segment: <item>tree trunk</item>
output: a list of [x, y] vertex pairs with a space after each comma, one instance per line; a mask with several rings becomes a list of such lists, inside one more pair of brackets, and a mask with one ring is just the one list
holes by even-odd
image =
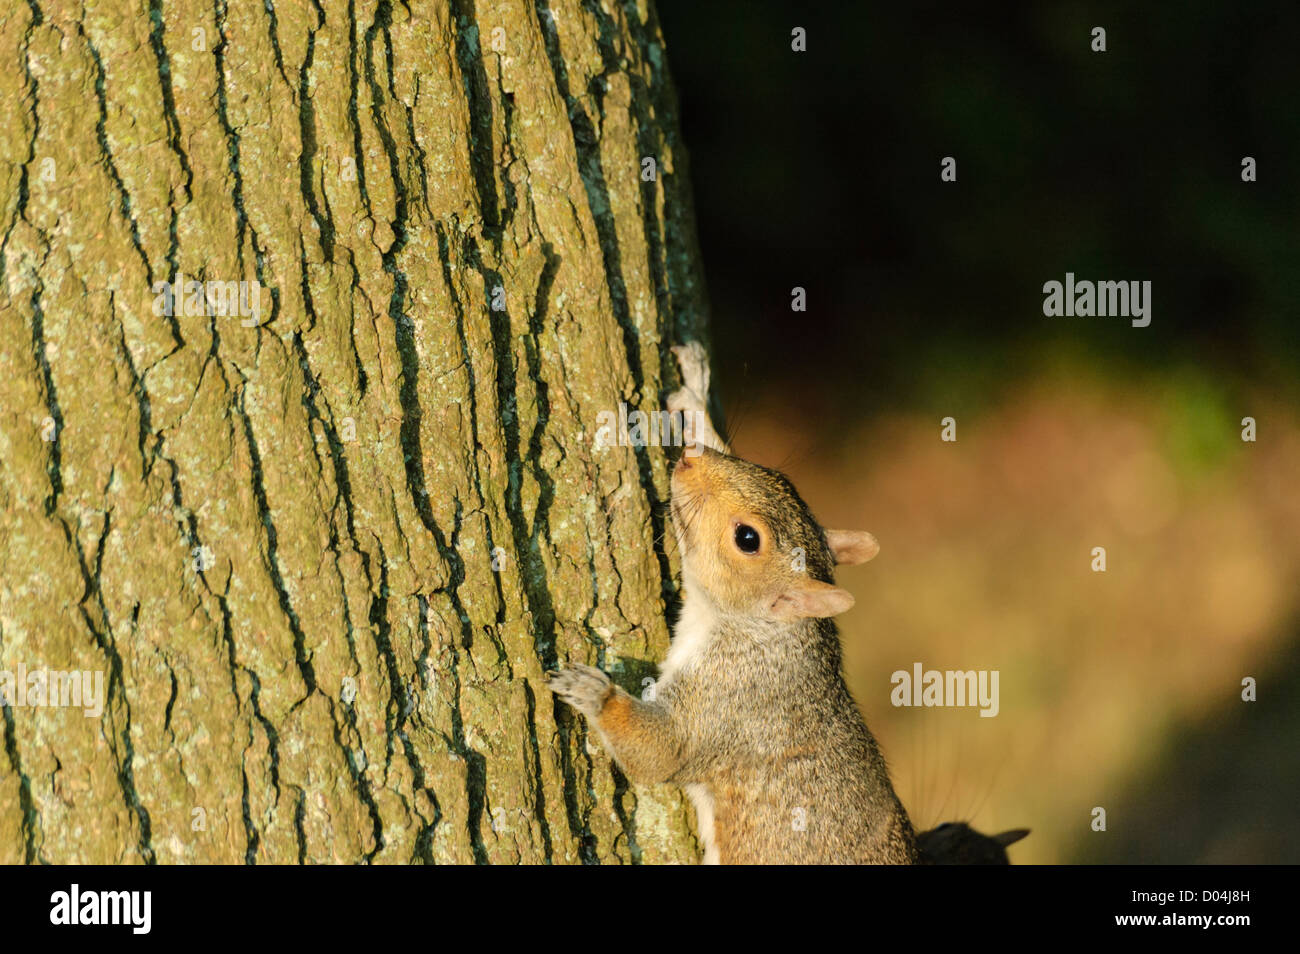
[[[390, 2], [367, 0], [104, 0], [82, 5], [26, 0], [0, 19], [0, 97], [4, 105], [0, 270], [0, 670], [103, 673], [104, 706], [44, 705], [28, 681], [9, 695], [0, 758], [0, 862], [671, 862], [697, 857], [685, 800], [676, 789], [632, 790], [566, 708], [554, 705], [541, 674], [568, 659], [598, 663], [634, 692], [667, 650], [665, 607], [675, 592], [663, 538], [667, 467], [658, 449], [592, 446], [599, 412], [658, 405], [672, 371], [667, 346], [702, 335], [704, 303], [675, 107], [656, 16], [646, 0]], [[247, 282], [237, 314], [183, 285], [169, 314], [161, 282]]]

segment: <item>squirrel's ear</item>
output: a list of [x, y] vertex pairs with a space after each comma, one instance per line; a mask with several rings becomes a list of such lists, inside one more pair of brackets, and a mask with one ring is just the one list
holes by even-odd
[[991, 836], [993, 841], [1004, 847], [1008, 846], [1026, 837], [1031, 831], [1027, 829], [1016, 829], [1002, 832], [998, 834]]
[[825, 535], [835, 563], [842, 565], [854, 565], [864, 563], [876, 556], [880, 549], [879, 543], [871, 533], [864, 531], [838, 530], [826, 530]]
[[834, 616], [854, 606], [855, 599], [849, 592], [824, 582], [808, 579], [795, 584], [778, 595], [772, 603], [770, 609], [775, 619], [786, 623], [801, 618]]

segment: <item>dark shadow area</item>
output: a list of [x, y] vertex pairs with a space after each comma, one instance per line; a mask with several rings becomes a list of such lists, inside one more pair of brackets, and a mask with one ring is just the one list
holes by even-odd
[[[701, 246], [713, 310], [717, 381], [734, 415], [776, 388], [814, 409], [828, 430], [872, 409], [984, 400], [1032, 370], [1045, 350], [1064, 349], [1116, 376], [1190, 362], [1228, 380], [1292, 381], [1300, 361], [1295, 304], [1300, 295], [1300, 232], [1293, 219], [1300, 202], [1300, 118], [1293, 106], [1300, 4], [1007, 2], [1001, 4], [818, 4], [815, 11], [791, 0], [658, 0], [690, 155]], [[1139, 331], [1120, 318], [1048, 319], [1042, 314], [1043, 284], [1071, 272], [1095, 280], [1152, 280], [1153, 322]], [[957, 181], [940, 182], [940, 163], [948, 155], [957, 161]], [[792, 287], [807, 289], [807, 312], [791, 312]], [[791, 52], [791, 29], [807, 29], [807, 52]], [[1258, 160], [1258, 182], [1241, 181], [1244, 156]], [[1106, 52], [1091, 51], [1093, 27], [1106, 28]]]
[[[1284, 659], [1264, 670], [1245, 674], [1257, 678], [1259, 699], [1251, 704], [1232, 697], [1201, 725], [1177, 734], [1161, 760], [1108, 810], [1108, 831], [1079, 837], [1071, 860], [1084, 863], [1218, 864], [1294, 864], [1300, 856], [1300, 642], [1294, 642]], [[1300, 634], [1300, 620], [1292, 629]]]

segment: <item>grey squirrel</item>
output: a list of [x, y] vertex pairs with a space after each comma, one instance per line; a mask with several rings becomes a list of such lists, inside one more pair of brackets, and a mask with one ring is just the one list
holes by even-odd
[[1010, 865], [1006, 847], [1022, 839], [1030, 833], [1028, 829], [1013, 829], [993, 835], [984, 835], [963, 822], [947, 822], [917, 836], [918, 863], [938, 865], [982, 865], [987, 864]]
[[[913, 827], [893, 788], [885, 762], [843, 679], [838, 633], [831, 618], [853, 606], [853, 595], [833, 585], [833, 565], [863, 563], [879, 552], [875, 537], [863, 531], [823, 530], [785, 475], [729, 455], [725, 444], [700, 413], [687, 416], [703, 423], [694, 448], [677, 462], [671, 478], [672, 521], [681, 552], [684, 601], [653, 697], [640, 700], [615, 685], [598, 669], [577, 664], [547, 676], [551, 691], [583, 714], [630, 781], [645, 784], [668, 782], [684, 787], [695, 805], [706, 863], [916, 863], [917, 847]], [[707, 360], [698, 344], [676, 349], [686, 387], [669, 397], [669, 410], [704, 411], [708, 384]]]

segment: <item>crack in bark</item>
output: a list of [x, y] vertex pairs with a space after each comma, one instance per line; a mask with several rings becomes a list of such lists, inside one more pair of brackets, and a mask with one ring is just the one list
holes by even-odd
[[[377, 598], [372, 596], [369, 620], [376, 648], [387, 669], [390, 693], [385, 712], [386, 745], [385, 762], [385, 776], [391, 766], [395, 737], [402, 743], [404, 753], [411, 765], [417, 788], [429, 792], [424, 780], [424, 772], [414, 748], [405, 737], [404, 726], [412, 708], [408, 694], [392, 644], [391, 627], [388, 616], [389, 585], [387, 571], [387, 559], [381, 543], [376, 540], [379, 549]], [[361, 551], [364, 573], [373, 588], [374, 584], [369, 554]], [[424, 851], [430, 852], [431, 827], [426, 824], [421, 834], [428, 832]], [[419, 836], [417, 836], [417, 851], [419, 851]], [[404, 803], [407, 799], [398, 792]]]
[[[222, 615], [222, 641], [226, 648], [231, 690], [237, 704], [241, 709], [243, 701], [238, 690], [237, 674], [242, 671], [250, 678], [249, 702], [253, 711], [253, 716], [266, 733], [272, 786], [275, 796], [274, 805], [278, 807], [281, 795], [279, 773], [278, 732], [260, 710], [260, 681], [254, 671], [237, 663], [232, 620], [228, 602], [228, 596], [232, 578], [227, 578], [225, 592], [218, 594], [212, 591], [201, 574], [205, 588], [216, 599]], [[247, 774], [247, 754], [253, 743], [253, 726], [251, 721], [248, 725], [248, 743], [240, 753], [242, 786], [241, 807], [246, 839], [245, 864], [255, 864], [260, 841], [260, 834], [251, 816], [250, 791]]]
[[[139, 416], [137, 431], [137, 445], [141, 458], [141, 480], [146, 482], [161, 451], [161, 439], [153, 432], [151, 403], [144, 380], [135, 367], [126, 338], [125, 326], [119, 323], [119, 348], [131, 379], [131, 392], [136, 399]], [[111, 313], [115, 307], [115, 293], [110, 292], [109, 304]], [[150, 437], [154, 438], [152, 453], [146, 446]]]
[[[318, 17], [317, 28], [309, 31], [305, 58], [299, 73], [298, 97], [299, 101], [299, 121], [302, 145], [299, 161], [301, 190], [309, 212], [317, 227], [322, 247], [327, 261], [334, 262], [335, 229], [327, 197], [322, 189], [324, 208], [323, 215], [314, 190], [312, 165], [317, 149], [315, 122], [315, 111], [309, 91], [309, 74], [314, 60], [316, 32], [324, 27], [326, 19], [325, 12], [317, 0], [311, 0]], [[275, 17], [273, 5], [267, 0], [267, 7], [271, 17], [273, 40]], [[276, 49], [277, 65], [283, 70], [277, 44]]]
[[[423, 770], [419, 767], [418, 760], [412, 760], [417, 769], [416, 782], [426, 793], [433, 805], [434, 818], [427, 820], [415, 840], [415, 855], [429, 864], [436, 863], [432, 853], [433, 836], [443, 817], [440, 804], [434, 790], [428, 787], [424, 780]], [[422, 689], [428, 689], [427, 677], [432, 641], [429, 629], [430, 603], [423, 594], [416, 594], [418, 614], [417, 627], [421, 642], [419, 655], [416, 661], [416, 676], [420, 681]], [[404, 734], [402, 738], [408, 749], [408, 757], [412, 757], [414, 748]]]
[[266, 494], [261, 456], [253, 430], [251, 419], [245, 407], [245, 381], [233, 403], [240, 416], [244, 435], [250, 454], [253, 492], [266, 543], [266, 566], [282, 612], [288, 623], [293, 639], [295, 660], [306, 687], [305, 699], [317, 690], [315, 673], [306, 649], [306, 636], [288, 593], [279, 563], [278, 550], [278, 536]]
[[[178, 693], [178, 683], [174, 671], [169, 667], [168, 675], [170, 680], [170, 693], [165, 708], [164, 716], [165, 716], [163, 731], [171, 737], [173, 745], [175, 742], [175, 736], [171, 729], [171, 723], [174, 705], [176, 701]], [[138, 604], [136, 604], [136, 612], [138, 615]]]
[[103, 164], [118, 194], [121, 213], [129, 227], [133, 247], [144, 265], [148, 283], [152, 286], [154, 270], [141, 243], [138, 225], [133, 213], [130, 195], [116, 166], [107, 136], [107, 118], [106, 75], [101, 56], [85, 30], [83, 21], [77, 23], [78, 32], [90, 54], [96, 69], [94, 86], [99, 110], [96, 126], [96, 137]]
[[235, 214], [238, 239], [236, 246], [236, 258], [242, 275], [244, 270], [243, 245], [247, 233], [251, 230], [253, 248], [257, 247], [257, 235], [249, 224], [243, 198], [243, 180], [240, 162], [240, 137], [230, 121], [226, 83], [225, 52], [229, 42], [226, 32], [226, 16], [228, 8], [225, 0], [214, 0], [214, 20], [219, 39], [212, 49], [216, 65], [217, 101], [217, 112], [226, 141], [229, 161], [228, 166], [233, 182], [231, 191]]
[[[345, 528], [353, 550], [362, 557], [368, 589], [374, 584], [369, 569], [369, 555], [361, 548], [355, 532], [351, 482], [342, 443], [334, 426], [332, 409], [325, 403], [328, 417], [321, 413], [316, 401], [320, 395], [320, 386], [312, 371], [301, 333], [295, 332], [292, 341], [305, 384], [301, 399], [309, 421], [319, 423], [324, 432], [336, 490], [330, 516], [330, 539], [327, 546], [334, 556], [335, 568], [344, 593], [345, 576], [339, 564], [341, 557], [336, 513], [341, 503], [344, 513]], [[344, 597], [342, 604], [349, 655], [355, 667], [360, 668], [354, 636], [354, 627], [348, 602]], [[315, 313], [308, 283], [304, 271], [303, 288], [305, 306], [315, 325]], [[318, 472], [323, 474], [324, 468], [317, 452]]]
[[43, 22], [43, 15], [34, 0], [27, 0], [32, 17], [27, 26], [21, 46], [21, 58], [25, 81], [31, 95], [30, 116], [32, 120], [32, 134], [28, 144], [28, 154], [19, 167], [18, 199], [13, 217], [0, 244], [0, 287], [8, 287], [7, 260], [6, 254], [11, 236], [19, 221], [23, 221], [29, 200], [29, 166], [35, 159], [40, 128], [38, 83], [31, 71], [28, 54], [33, 33]]
[[[503, 137], [500, 166], [504, 172], [516, 158], [513, 132], [515, 121], [514, 93], [503, 90], [501, 62], [498, 57], [497, 66], [497, 87], [502, 107], [502, 117]], [[508, 174], [502, 174], [499, 178], [506, 206], [501, 217], [499, 234], [503, 236], [512, 224], [518, 209], [518, 198], [514, 184]], [[501, 242], [496, 242], [499, 256]]]
[[[480, 824], [487, 805], [485, 763], [482, 756], [470, 748], [464, 730], [461, 702], [462, 685], [460, 654], [453, 639], [449, 645], [451, 656], [450, 674], [453, 690], [451, 711], [452, 731], [451, 746], [458, 757], [464, 758], [467, 764], [466, 793], [468, 806], [467, 831], [476, 863], [486, 864], [489, 858], [482, 839]], [[462, 507], [457, 500], [452, 536], [449, 542], [436, 525], [431, 532], [441, 557], [448, 564], [449, 574], [447, 582], [439, 591], [446, 595], [459, 622], [461, 635], [460, 648], [467, 651], [472, 648], [473, 632], [469, 616], [459, 594], [459, 588], [465, 578], [464, 566], [457, 547], [461, 521]]]
[[[243, 700], [238, 691], [237, 674], [242, 671], [250, 678], [250, 702], [254, 718], [266, 732], [272, 788], [277, 806], [280, 800], [278, 734], [274, 726], [260, 710], [260, 681], [254, 669], [238, 665], [232, 618], [228, 600], [231, 578], [227, 578], [225, 590], [219, 593], [212, 589], [200, 564], [195, 564], [195, 572], [202, 586], [216, 601], [221, 612], [221, 639], [226, 648], [231, 690], [237, 705], [242, 707]], [[185, 509], [179, 479], [179, 467], [173, 460], [161, 454], [162, 439], [158, 438], [154, 456], [163, 460], [169, 466], [171, 494], [175, 509], [185, 513], [187, 519], [178, 522], [183, 536], [190, 548], [190, 552], [202, 548], [194, 513]], [[250, 722], [249, 731], [249, 745], [240, 753], [242, 785], [241, 806], [246, 838], [245, 864], [255, 864], [260, 836], [251, 816], [246, 765], [247, 752], [252, 743], [252, 726]]]
[[[261, 711], [260, 702], [261, 685], [258, 676], [250, 667], [238, 667], [250, 677], [250, 692], [249, 701], [253, 709], [253, 716], [262, 727], [267, 736], [272, 788], [275, 794], [274, 807], [278, 808], [281, 798], [279, 767], [279, 735], [274, 726]], [[248, 863], [255, 863], [257, 850], [260, 839], [259, 833], [250, 816], [246, 814], [246, 832], [249, 846], [245, 856]], [[229, 630], [230, 625], [229, 612], [224, 599], [221, 601], [225, 626], [228, 637], [227, 642], [232, 663], [234, 659], [234, 642]], [[246, 755], [247, 749], [241, 755], [241, 765]], [[232, 667], [232, 685], [234, 681], [235, 669]], [[251, 743], [251, 724], [250, 726], [250, 747]]]
[[[250, 788], [248, 778], [245, 753], [241, 753], [241, 780], [242, 784], [241, 803], [242, 819], [244, 824], [246, 844], [244, 859], [246, 865], [254, 865], [260, 843], [260, 836], [252, 820], [250, 802]], [[250, 746], [252, 741], [252, 734], [250, 730], [249, 737]]]
[[[254, 273], [259, 285], [268, 289], [271, 299], [271, 311], [267, 320], [254, 326], [257, 341], [255, 357], [260, 357], [264, 327], [275, 323], [280, 313], [281, 295], [278, 284], [266, 281], [265, 254], [256, 229], [251, 225], [244, 203], [240, 145], [240, 136], [230, 121], [225, 74], [225, 51], [229, 41], [226, 32], [227, 3], [223, 0], [215, 0], [214, 7], [215, 22], [220, 40], [212, 49], [217, 65], [217, 112], [227, 143], [230, 171], [233, 179], [232, 200], [235, 208], [238, 239], [236, 246], [236, 257], [241, 277], [246, 267], [243, 255], [244, 237], [249, 236], [254, 258]], [[169, 255], [173, 275], [177, 273], [175, 255]], [[175, 253], [175, 232], [176, 216], [172, 216], [173, 249]]]
[[[364, 151], [362, 146], [361, 117], [358, 100], [361, 77], [361, 66], [357, 44], [358, 26], [355, 13], [355, 0], [348, 0], [348, 52], [349, 96], [347, 114], [353, 136], [353, 160], [356, 171], [360, 200], [372, 222], [374, 218], [367, 187]], [[355, 322], [349, 322], [349, 332], [355, 364], [357, 369], [360, 397], [365, 398], [368, 381], [356, 344]], [[351, 291], [354, 295], [361, 290], [361, 282], [356, 266], [354, 254], [347, 257], [351, 273]]]
[[297, 796], [294, 815], [294, 828], [298, 846], [298, 855], [297, 862], [301, 866], [306, 864], [307, 846], [307, 840], [305, 830], [305, 791], [299, 787], [294, 786]]
[[61, 444], [64, 421], [58, 398], [57, 389], [49, 360], [44, 332], [44, 314], [41, 302], [44, 285], [40, 275], [49, 254], [48, 245], [46, 255], [34, 271], [34, 283], [31, 297], [33, 354], [40, 371], [45, 394], [46, 408], [55, 425], [53, 439], [46, 442], [49, 446], [49, 459], [47, 467], [51, 490], [45, 501], [44, 507], [46, 516], [54, 516], [63, 487], [61, 464]]
[[526, 679], [523, 683], [526, 705], [526, 726], [529, 738], [535, 796], [533, 810], [539, 824], [539, 829], [543, 843], [543, 852], [545, 863], [552, 864], [554, 855], [552, 840], [547, 814], [544, 779], [542, 773], [542, 760], [538, 738], [536, 713], [537, 701], [531, 685]]
[[[182, 146], [179, 115], [176, 109], [171, 80], [171, 66], [164, 39], [165, 27], [162, 15], [162, 0], [149, 0], [150, 34], [150, 47], [154, 54], [162, 101], [164, 123], [167, 128], [169, 146], [176, 155], [184, 177], [184, 192], [187, 203], [192, 194], [193, 172], [187, 154]], [[167, 257], [169, 279], [178, 275], [179, 239], [177, 225], [179, 216], [174, 189], [169, 186], [169, 247]], [[185, 342], [174, 314], [170, 321], [175, 344], [174, 353], [184, 347]]]
[[[156, 860], [151, 841], [151, 816], [140, 798], [135, 784], [134, 769], [134, 745], [131, 728], [131, 707], [127, 696], [122, 657], [117, 647], [101, 585], [104, 548], [111, 529], [111, 511], [105, 513], [97, 542], [93, 570], [89, 565], [79, 537], [66, 518], [58, 517], [67, 542], [75, 553], [85, 588], [78, 604], [78, 610], [95, 643], [108, 659], [110, 668], [105, 711], [112, 711], [115, 698], [118, 702], [124, 719], [120, 732], [108, 736], [109, 746], [118, 763], [117, 776], [125, 805], [136, 817], [141, 833], [136, 846], [146, 864], [155, 864]], [[93, 598], [99, 617], [98, 624], [86, 607], [86, 601]]]
[[355, 0], [348, 0], [349, 83], [348, 115], [353, 131], [353, 157], [356, 168], [360, 195], [368, 215], [373, 218], [366, 182], [364, 156], [361, 134], [360, 112], [358, 103], [360, 79], [357, 40], [358, 26], [355, 9]]
[[[273, 0], [263, 0], [263, 5], [268, 15], [268, 36], [272, 48], [273, 58], [277, 70], [287, 87], [293, 89], [286, 73], [278, 36], [278, 19]], [[324, 14], [316, 0], [312, 1], [320, 16], [320, 23], [324, 24]], [[310, 52], [308, 57], [310, 61]]]
[[[637, 798], [627, 778], [615, 763], [611, 762], [611, 772], [614, 782], [614, 790], [613, 807], [627, 842], [629, 858], [632, 864], [641, 864], [642, 854], [636, 835], [636, 820]], [[625, 803], [631, 801], [630, 807]]]
[[31, 864], [38, 860], [37, 835], [40, 830], [40, 816], [36, 809], [32, 793], [30, 779], [24, 771], [20, 755], [18, 751], [15, 723], [11, 706], [5, 703], [0, 709], [4, 724], [4, 748], [11, 767], [18, 780], [20, 810], [22, 814], [20, 828], [23, 836], [24, 854], [24, 863]]
[[[356, 320], [348, 320], [349, 343], [351, 348], [351, 355], [357, 376], [356, 380], [358, 391], [358, 402], [363, 401], [367, 393], [368, 381], [363, 362], [357, 347], [356, 338]], [[349, 300], [352, 300], [357, 293], [361, 290], [360, 277], [357, 270], [354, 257], [349, 254], [348, 259], [350, 274]], [[354, 307], [350, 317], [355, 318], [356, 312]]]
[[469, 107], [470, 122], [469, 135], [469, 161], [483, 219], [483, 232], [499, 247], [502, 235], [502, 224], [497, 195], [492, 129], [493, 109], [479, 42], [479, 28], [476, 20], [474, 0], [450, 0], [451, 20], [454, 29], [456, 58], [460, 66], [462, 85]]
[[[359, 797], [371, 818], [374, 846], [365, 856], [365, 861], [370, 864], [382, 850], [385, 844], [382, 819], [369, 782], [365, 775], [365, 765], [358, 763], [356, 750], [344, 742], [342, 729], [345, 725], [356, 734], [355, 715], [345, 715], [343, 719], [339, 719], [334, 700], [326, 694], [324, 697], [328, 704], [331, 714], [334, 741], [344, 753], [345, 761]], [[365, 760], [365, 753], [358, 740], [361, 758]]]

